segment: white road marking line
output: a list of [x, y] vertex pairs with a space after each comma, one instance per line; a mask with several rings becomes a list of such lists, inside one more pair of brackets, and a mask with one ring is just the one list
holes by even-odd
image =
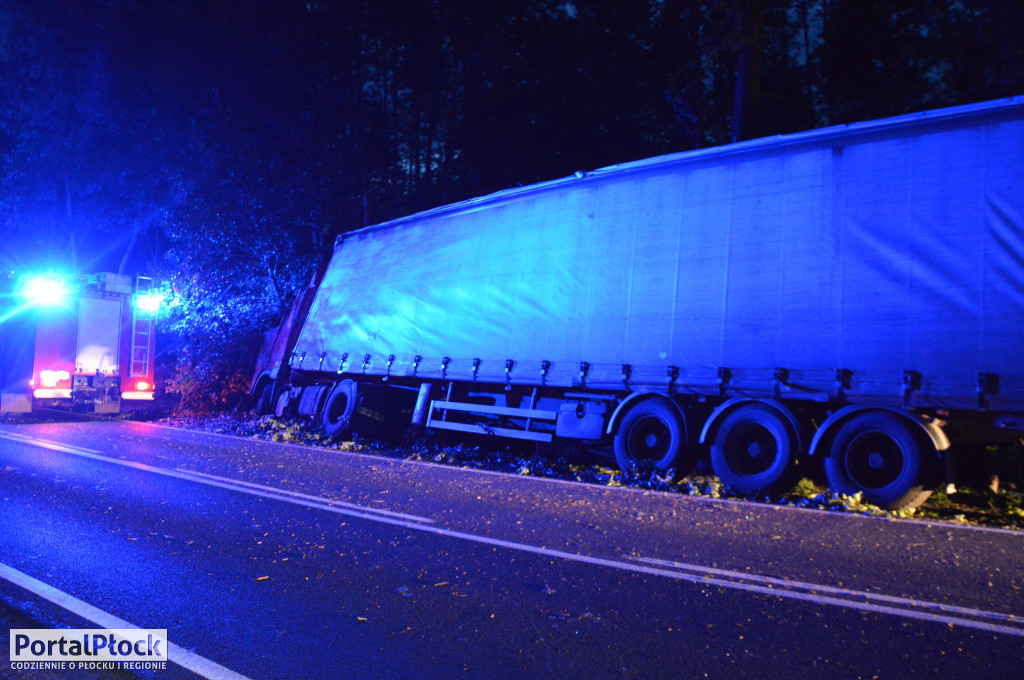
[[98, 451], [14, 434], [0, 433], [0, 439], [7, 439], [52, 450], [119, 465], [126, 467], [209, 485], [276, 500], [280, 500], [304, 506], [357, 517], [365, 517], [368, 513], [396, 518], [424, 524], [432, 524], [435, 520], [428, 518], [334, 500], [293, 491], [189, 470], [164, 468], [143, 463], [113, 458], [103, 455]]
[[286, 495], [293, 498], [305, 499], [332, 506], [337, 506], [399, 518], [426, 524], [432, 524], [436, 521], [429, 518], [359, 505], [318, 496], [314, 496], [302, 493], [219, 476], [195, 471], [178, 468], [177, 471], [187, 474], [227, 483], [270, 492], [274, 494]]
[[929, 609], [938, 611], [997, 620], [1011, 625], [1015, 624], [1024, 627], [1024, 616], [991, 612], [953, 605], [920, 601], [908, 598], [822, 585], [707, 567], [674, 561], [640, 557], [635, 559], [646, 563], [699, 573], [712, 574], [739, 581], [764, 584], [768, 587], [777, 587], [797, 591], [809, 591], [813, 594], [820, 593], [879, 602], [906, 607]]
[[[104, 629], [138, 629], [138, 627], [13, 568], [0, 562], [0, 577]], [[167, 652], [167, 660], [185, 668], [209, 680], [249, 680], [249, 678], [168, 641]]]
[[[282, 493], [270, 493], [156, 467], [114, 459], [74, 447], [18, 436], [16, 440], [61, 451], [214, 486], [357, 517], [412, 530], [576, 562], [663, 577], [704, 585], [711, 585], [777, 597], [835, 606], [862, 611], [982, 630], [995, 633], [1024, 637], [1024, 626], [1022, 617], [968, 608], [950, 608], [939, 603], [895, 598], [885, 605], [802, 591], [798, 588], [776, 587], [792, 583], [784, 580], [681, 563], [647, 560], [652, 566], [614, 559], [590, 556], [479, 535], [381, 515], [342, 509], [287, 496]], [[832, 587], [800, 584], [806, 590], [829, 592]], [[979, 619], [994, 619], [1005, 623], [993, 623]], [[914, 607], [889, 605], [911, 603]], [[0, 432], [0, 438], [14, 438]], [[933, 611], [948, 611], [950, 614], [938, 614]], [[883, 597], [871, 598], [883, 602]]]
[[[717, 586], [772, 596], [837, 606], [852, 609], [983, 630], [991, 632], [1024, 637], [1024, 627], [996, 624], [956, 616], [935, 614], [927, 612], [817, 595], [729, 579], [686, 573], [676, 570], [644, 565], [612, 559], [572, 553], [435, 527], [418, 527], [414, 525], [409, 527], [423, 531], [545, 556], [690, 582], [696, 584]], [[999, 618], [1001, 614], [966, 608], [962, 608], [962, 613], [969, 613], [979, 618]], [[944, 606], [937, 603], [915, 601], [918, 607], [936, 609]], [[1008, 619], [1012, 622], [1022, 621], [1021, 617], [1010, 615]], [[750, 576], [739, 572], [726, 572], [738, 576]], [[689, 565], [700, 569], [699, 565]]]
[[0, 438], [33, 445], [43, 448], [64, 452], [75, 453], [83, 453], [99, 455], [99, 451], [94, 450], [81, 447], [74, 447], [56, 442], [36, 438], [16, 433], [2, 432]]

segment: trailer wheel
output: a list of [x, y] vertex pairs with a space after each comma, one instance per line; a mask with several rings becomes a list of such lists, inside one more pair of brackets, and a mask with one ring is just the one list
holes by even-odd
[[690, 466], [681, 454], [686, 450], [685, 424], [677, 409], [673, 405], [662, 399], [645, 399], [632, 406], [622, 419], [614, 438], [614, 454], [619, 467], [625, 472], [652, 467], [663, 472], [674, 467], [681, 472], [680, 466]]
[[829, 456], [825, 461], [825, 471], [831, 487], [837, 492], [851, 495], [860, 492], [864, 500], [890, 510], [917, 506], [924, 502], [931, 493], [924, 484], [927, 461], [937, 459], [935, 448], [926, 435], [901, 416], [883, 411], [870, 411], [853, 417], [840, 428], [832, 444]]
[[283, 418], [292, 414], [293, 416], [292, 399], [290, 390], [283, 390], [277, 397], [273, 411], [275, 416], [278, 418]]
[[322, 422], [325, 432], [330, 439], [338, 436], [348, 429], [357, 404], [358, 392], [357, 384], [353, 381], [346, 379], [335, 385], [331, 390], [325, 402], [322, 414]]
[[776, 495], [789, 490], [794, 480], [794, 464], [799, 451], [798, 437], [786, 417], [770, 406], [759, 403], [748, 403], [740, 406], [726, 417], [719, 427], [711, 448], [710, 458], [715, 473], [725, 485], [742, 493]]

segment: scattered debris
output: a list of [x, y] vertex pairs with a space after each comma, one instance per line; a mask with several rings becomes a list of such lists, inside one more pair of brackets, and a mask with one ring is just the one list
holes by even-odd
[[587, 620], [598, 621], [601, 619], [589, 611], [578, 615], [567, 612], [554, 612], [548, 616], [549, 620], [572, 621], [582, 621]]
[[531, 448], [515, 443], [502, 447], [480, 446], [447, 438], [443, 433], [409, 435], [401, 442], [370, 442], [356, 435], [347, 441], [328, 441], [310, 420], [298, 418], [254, 417], [243, 414], [214, 416], [178, 416], [160, 421], [167, 425], [269, 441], [275, 441], [346, 452], [366, 452], [401, 459], [530, 476], [565, 480], [614, 487], [624, 487], [712, 498], [743, 499], [834, 512], [850, 512], [885, 518], [936, 520], [1024, 530], [1024, 492], [1004, 484], [990, 484], [981, 492], [950, 484], [935, 492], [926, 503], [915, 510], [888, 511], [863, 501], [859, 494], [851, 496], [836, 493], [822, 484], [807, 478], [801, 479], [790, 492], [779, 499], [756, 498], [735, 493], [723, 484], [706, 468], [680, 479], [674, 471], [634, 470], [628, 474], [608, 465], [607, 459], [597, 457], [571, 445], [561, 446], [548, 445]]

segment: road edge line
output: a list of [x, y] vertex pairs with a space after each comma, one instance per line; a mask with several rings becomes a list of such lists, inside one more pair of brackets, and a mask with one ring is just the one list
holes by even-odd
[[[67, 593], [0, 562], [0, 578], [24, 589], [104, 629], [139, 629], [139, 627], [121, 619]], [[168, 641], [168, 662], [176, 664], [209, 680], [251, 680], [245, 676]]]

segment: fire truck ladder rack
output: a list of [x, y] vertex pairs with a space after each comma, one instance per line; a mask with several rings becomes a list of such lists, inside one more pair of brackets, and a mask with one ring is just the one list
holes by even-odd
[[[150, 350], [154, 324], [154, 315], [150, 312], [144, 312], [136, 306], [133, 309], [132, 336], [132, 349], [130, 371], [130, 377], [143, 376], [147, 375], [150, 361]], [[137, 282], [137, 295], [144, 295], [152, 290], [152, 278], [139, 276]]]

